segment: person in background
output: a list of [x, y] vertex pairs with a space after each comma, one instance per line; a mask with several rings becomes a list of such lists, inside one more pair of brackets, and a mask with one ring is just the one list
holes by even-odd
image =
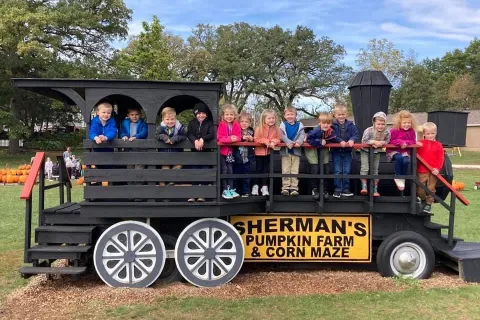
[[63, 157], [66, 162], [67, 158], [72, 158], [72, 154], [71, 149], [70, 147], [67, 147], [63, 154]]
[[52, 181], [52, 175], [53, 163], [50, 158], [51, 157], [47, 157], [45, 164], [45, 173], [47, 176], [48, 181]]
[[[253, 147], [241, 146], [234, 148], [234, 154], [235, 162], [233, 163], [234, 167], [234, 174], [248, 174], [252, 173], [252, 169], [254, 168], [255, 154]], [[252, 117], [249, 113], [245, 112], [241, 112], [239, 116], [239, 120], [241, 131], [241, 142], [254, 142], [254, 130], [251, 126], [253, 121]], [[238, 189], [241, 193], [241, 197], [249, 197], [251, 188], [251, 178], [241, 178], [237, 180], [238, 184]]]

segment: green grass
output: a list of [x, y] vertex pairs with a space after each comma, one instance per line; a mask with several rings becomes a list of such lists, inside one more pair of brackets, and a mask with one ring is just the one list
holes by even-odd
[[[456, 289], [438, 289], [424, 290], [412, 288], [402, 292], [388, 293], [384, 292], [329, 295], [318, 295], [294, 297], [278, 297], [252, 298], [239, 300], [219, 301], [215, 299], [195, 298], [179, 299], [171, 298], [161, 299], [150, 305], [140, 304], [125, 306], [104, 310], [98, 310], [94, 316], [103, 319], [230, 319], [375, 319], [478, 319], [480, 315], [480, 306], [477, 302], [480, 298], [480, 286], [470, 286]], [[77, 316], [84, 318], [81, 313]]]
[[[480, 152], [466, 151], [461, 151], [462, 155], [461, 157], [458, 153], [455, 153], [455, 155], [450, 155], [450, 160], [451, 160], [453, 164], [476, 165], [480, 165]], [[452, 153], [449, 150], [448, 153]]]

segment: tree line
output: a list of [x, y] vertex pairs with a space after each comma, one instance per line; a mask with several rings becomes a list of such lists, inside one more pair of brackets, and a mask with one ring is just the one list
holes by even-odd
[[129, 38], [125, 48], [116, 49], [111, 45], [114, 40], [127, 40], [129, 23], [133, 12], [120, 0], [2, 0], [0, 4], [2, 15], [0, 26], [0, 125], [8, 125], [12, 153], [18, 145], [17, 139], [31, 135], [36, 124], [67, 122], [75, 112], [57, 102], [12, 88], [10, 79], [19, 77], [46, 78], [113, 78], [154, 80], [219, 81], [225, 83], [222, 99], [255, 113], [267, 107], [282, 112], [286, 106], [296, 104], [301, 97], [313, 97], [318, 103], [311, 107], [296, 105], [306, 116], [314, 116], [322, 108], [349, 101], [347, 87], [355, 71], [371, 69], [384, 71], [393, 85], [390, 109], [394, 111], [404, 108], [414, 111], [451, 110], [480, 108], [480, 40], [475, 38], [465, 50], [456, 49], [443, 57], [416, 62], [415, 52], [404, 53], [386, 39], [373, 40], [357, 54], [357, 70], [344, 63], [345, 49], [328, 37], [316, 35], [310, 28], [299, 26], [293, 31], [277, 26], [266, 28], [242, 22], [217, 26], [201, 24], [194, 27], [189, 37], [184, 39], [167, 31], [156, 16], [149, 22], [143, 22], [141, 32]]

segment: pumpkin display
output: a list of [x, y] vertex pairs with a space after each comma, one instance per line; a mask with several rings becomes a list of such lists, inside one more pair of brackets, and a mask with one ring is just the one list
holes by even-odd
[[454, 180], [453, 179], [452, 184], [453, 188], [456, 190], [464, 190], [465, 186], [465, 183], [463, 182], [458, 182]]

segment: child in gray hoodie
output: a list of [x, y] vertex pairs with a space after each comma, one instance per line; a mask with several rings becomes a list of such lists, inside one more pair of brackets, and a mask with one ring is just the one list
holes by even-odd
[[[372, 148], [365, 148], [361, 150], [361, 166], [360, 175], [367, 175], [369, 171], [376, 176], [378, 175], [379, 162], [380, 156], [379, 151], [389, 143], [390, 139], [390, 132], [386, 128], [386, 121], [387, 117], [384, 112], [376, 112], [372, 118], [373, 126], [367, 128], [364, 132], [362, 138], [362, 143], [370, 145]], [[367, 184], [367, 179], [361, 179], [362, 186], [361, 193], [363, 195], [368, 195]], [[378, 192], [378, 184], [379, 180], [375, 178], [374, 182], [373, 197], [381, 196]], [[373, 168], [369, 168], [369, 152], [373, 152]]]

